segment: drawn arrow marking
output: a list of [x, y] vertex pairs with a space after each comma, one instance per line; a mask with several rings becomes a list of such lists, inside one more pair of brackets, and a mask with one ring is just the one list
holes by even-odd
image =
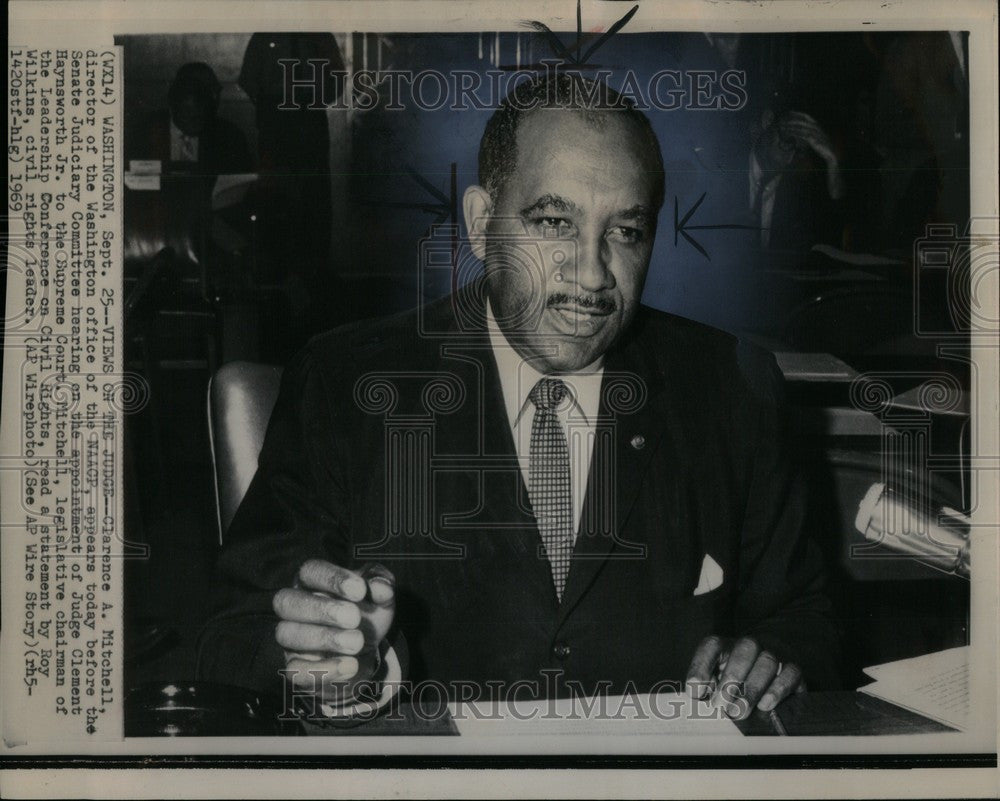
[[563, 44], [557, 35], [544, 23], [537, 21], [525, 21], [523, 24], [531, 28], [544, 36], [554, 54], [562, 59], [565, 63], [570, 64], [578, 68], [588, 68], [594, 66], [588, 63], [589, 58], [595, 54], [610, 38], [624, 27], [638, 11], [639, 5], [634, 5], [623, 17], [618, 20], [585, 51], [581, 54], [582, 46], [585, 41], [589, 41], [593, 35], [589, 32], [585, 34], [583, 30], [581, 0], [577, 0], [577, 9], [576, 19], [577, 25], [576, 40], [568, 46]]
[[683, 236], [685, 240], [703, 255], [706, 259], [711, 260], [710, 255], [701, 244], [687, 232], [697, 230], [763, 230], [757, 226], [729, 223], [690, 225], [689, 222], [706, 197], [708, 192], [704, 192], [682, 218], [680, 218], [678, 199], [675, 195], [674, 204], [674, 247], [678, 245], [678, 237]]

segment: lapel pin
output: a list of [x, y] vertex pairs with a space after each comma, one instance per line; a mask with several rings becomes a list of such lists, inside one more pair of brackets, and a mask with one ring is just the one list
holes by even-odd
[[631, 438], [630, 443], [633, 449], [640, 450], [645, 446], [645, 438], [642, 434], [637, 434]]

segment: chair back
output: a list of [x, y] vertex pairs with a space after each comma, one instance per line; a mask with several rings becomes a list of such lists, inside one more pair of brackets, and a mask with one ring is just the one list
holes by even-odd
[[256, 472], [260, 452], [271, 413], [277, 398], [282, 372], [281, 367], [236, 361], [223, 365], [209, 381], [207, 402], [209, 434], [213, 465], [219, 542], [220, 544]]

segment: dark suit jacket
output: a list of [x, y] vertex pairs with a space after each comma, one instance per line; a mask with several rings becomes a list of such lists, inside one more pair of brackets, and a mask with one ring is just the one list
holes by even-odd
[[162, 162], [167, 172], [167, 165], [172, 165], [174, 169], [211, 177], [221, 175], [247, 173], [252, 171], [253, 165], [244, 135], [236, 125], [220, 116], [209, 121], [199, 137], [199, 149], [197, 163], [171, 162], [171, 120], [169, 111], [161, 110], [130, 121], [126, 143], [127, 159], [154, 159]]
[[[272, 593], [291, 584], [298, 565], [315, 556], [351, 567], [380, 560], [397, 578], [397, 624], [409, 645], [412, 680], [535, 681], [543, 669], [554, 669], [589, 692], [607, 681], [613, 691], [647, 690], [658, 681], [683, 681], [696, 644], [708, 634], [750, 634], [782, 660], [799, 662], [813, 687], [834, 684], [836, 648], [816, 550], [801, 530], [802, 501], [782, 435], [781, 378], [772, 356], [703, 325], [643, 307], [630, 331], [606, 357], [601, 412], [584, 512], [562, 604], [558, 604], [518, 465], [476, 292], [461, 291], [457, 296], [387, 320], [357, 324], [319, 336], [288, 366], [255, 477], [227, 535], [219, 567], [219, 611], [201, 635], [199, 669], [202, 678], [277, 690], [276, 672], [284, 662], [273, 635]], [[724, 582], [715, 591], [693, 596], [706, 554], [724, 569]], [[406, 462], [425, 464], [424, 469], [398, 467]]]

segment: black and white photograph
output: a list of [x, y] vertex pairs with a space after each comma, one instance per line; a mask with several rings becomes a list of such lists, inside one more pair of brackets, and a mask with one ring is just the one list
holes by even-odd
[[[836, 19], [811, 2], [704, 8], [704, 18], [648, 1], [568, 0], [552, 4], [389, 3], [236, 4], [185, 25], [191, 6], [103, 22], [95, 49], [9, 49], [10, 126], [4, 390], [4, 550], [5, 717], [24, 696], [70, 738], [120, 746], [118, 767], [142, 768], [142, 754], [173, 768], [458, 768], [457, 784], [381, 784], [381, 793], [491, 796], [501, 788], [474, 783], [473, 769], [574, 769], [579, 785], [511, 783], [505, 795], [621, 794], [626, 788], [586, 769], [657, 771], [633, 789], [642, 798], [726, 793], [669, 781], [685, 771], [750, 771], [753, 785], [729, 787], [730, 797], [786, 797], [792, 769], [769, 789], [764, 769], [855, 768], [854, 792], [900, 795], [889, 773], [929, 771], [922, 795], [996, 792], [997, 388], [996, 10], [972, 1], [950, 18], [919, 2]], [[21, 722], [4, 730], [8, 754], [34, 742]], [[358, 778], [330, 794], [370, 796], [376, 788]], [[948, 784], [963, 771], [993, 776], [984, 784]], [[66, 155], [48, 159], [50, 127]], [[32, 95], [36, 74], [56, 87]]]

